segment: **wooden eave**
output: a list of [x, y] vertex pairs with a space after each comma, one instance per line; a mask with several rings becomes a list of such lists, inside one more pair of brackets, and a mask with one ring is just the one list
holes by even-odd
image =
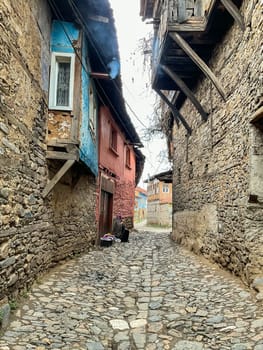
[[153, 175], [147, 180], [143, 182], [146, 183], [153, 181], [155, 179], [157, 179], [162, 182], [167, 183], [172, 183], [173, 174], [173, 170], [169, 170]]
[[140, 180], [144, 169], [145, 161], [145, 157], [139, 149], [135, 148], [134, 149], [136, 161], [135, 182], [136, 186], [137, 186]]
[[[73, 21], [82, 28], [88, 38], [89, 54], [89, 61], [93, 72], [102, 73], [107, 75], [109, 73], [107, 65], [113, 58], [120, 62], [118, 43], [113, 12], [111, 8], [109, 0], [74, 0], [74, 2], [67, 0], [49, 0], [52, 10], [57, 9], [53, 14], [54, 18], [59, 13], [61, 18], [58, 20]], [[126, 110], [122, 89], [122, 84], [120, 74], [115, 80], [104, 80], [94, 79], [97, 91], [99, 95], [99, 101], [109, 107], [114, 118], [124, 133], [130, 143], [142, 147], [143, 145], [131, 120]], [[150, 3], [153, 4], [155, 0], [142, 0], [141, 4], [146, 3], [148, 12]], [[73, 11], [75, 7], [79, 11]]]
[[155, 0], [141, 0], [140, 3], [140, 16], [141, 16], [143, 20], [152, 18], [153, 16], [153, 12], [154, 8]]
[[[170, 76], [164, 73], [160, 66], [166, 66], [179, 77], [180, 77], [188, 88], [193, 90], [197, 83], [202, 73], [199, 67], [193, 60], [171, 36], [172, 33], [178, 33], [181, 37], [193, 50], [204, 63], [208, 66], [215, 46], [220, 41], [234, 21], [233, 17], [222, 3], [222, 0], [213, 0], [205, 17], [192, 17], [182, 23], [167, 21], [164, 33], [160, 39], [161, 41], [155, 60], [152, 77], [152, 87], [156, 90], [168, 90], [179, 91], [175, 103], [175, 105], [179, 110], [186, 97], [186, 95]], [[242, 0], [236, 0], [232, 3], [237, 7], [241, 5]]]
[[263, 131], [263, 105], [261, 105], [254, 113], [251, 119], [251, 123], [253, 124], [262, 131]]

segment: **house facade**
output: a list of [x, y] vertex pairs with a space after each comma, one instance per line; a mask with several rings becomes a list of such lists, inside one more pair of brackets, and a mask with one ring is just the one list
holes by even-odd
[[[1, 18], [0, 37], [0, 182], [0, 305], [7, 303], [7, 297], [16, 297], [18, 292], [29, 287], [40, 273], [45, 271], [62, 259], [93, 247], [97, 239], [98, 232], [97, 209], [99, 174], [99, 142], [98, 137], [99, 115], [101, 106], [115, 106], [122, 98], [119, 88], [112, 94], [114, 80], [119, 73], [118, 48], [113, 16], [109, 1], [103, 0], [99, 3], [91, 1], [57, 1], [38, 0], [31, 2], [13, 2], [9, 0], [3, 0], [0, 5]], [[139, 167], [141, 158], [136, 156], [137, 176]], [[137, 134], [132, 135], [131, 142], [136, 141]], [[133, 152], [131, 148], [131, 161], [134, 161]], [[116, 121], [117, 128], [122, 119]], [[142, 154], [137, 149], [135, 154]]]
[[136, 187], [135, 190], [135, 196], [134, 215], [134, 222], [137, 223], [138, 223], [146, 219], [147, 217], [147, 191], [144, 189], [140, 187]]
[[166, 178], [168, 173], [170, 175], [170, 171], [158, 174], [151, 177], [147, 180], [147, 225], [156, 225], [166, 227], [172, 226], [172, 185], [171, 181], [167, 182], [164, 178], [164, 174]]
[[112, 225], [114, 220], [117, 216], [121, 216], [127, 228], [132, 228], [134, 221], [134, 208], [136, 180], [140, 168], [135, 167], [137, 162], [144, 163], [144, 158], [139, 150], [134, 148], [134, 144], [141, 145], [140, 141], [128, 117], [127, 113], [122, 115], [123, 121], [125, 121], [124, 127], [118, 124], [116, 116], [108, 107], [103, 106], [100, 108], [99, 129], [100, 139], [99, 146], [99, 199], [97, 212], [99, 217], [99, 236], [112, 231]]
[[245, 283], [254, 285], [263, 274], [263, 191], [263, 184], [262, 83], [260, 76], [262, 72], [262, 59], [260, 52], [262, 29], [262, 5], [260, 1], [167, 1], [155, 1], [141, 0], [141, 15], [145, 18], [154, 18], [154, 38], [152, 86], [167, 106], [163, 109], [163, 117], [173, 121], [173, 126], [169, 141], [172, 145], [173, 159], [173, 238], [196, 252], [201, 254], [241, 277]]

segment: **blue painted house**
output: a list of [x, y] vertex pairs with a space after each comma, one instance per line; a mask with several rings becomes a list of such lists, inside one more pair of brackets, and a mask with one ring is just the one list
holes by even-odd
[[[56, 172], [44, 190], [43, 195], [47, 196], [55, 185], [76, 162], [81, 162], [96, 178], [98, 174], [98, 99], [105, 104], [110, 106], [114, 104], [111, 84], [117, 84], [110, 81], [105, 87], [105, 81], [114, 79], [119, 73], [119, 55], [116, 35], [111, 8], [108, 1], [61, 1], [57, 0], [50, 3], [53, 17], [50, 36], [50, 53], [51, 59], [49, 80], [48, 103], [49, 113], [48, 117], [47, 154], [48, 159], [57, 161]], [[91, 62], [97, 71], [92, 71]], [[117, 104], [119, 99], [115, 97]], [[60, 167], [58, 161], [62, 161]]]
[[134, 216], [134, 221], [136, 222], [140, 222], [146, 219], [147, 215], [147, 191], [144, 189], [140, 187], [136, 187], [135, 190], [135, 197]]
[[[112, 10], [108, 0], [76, 0], [72, 1], [52, 0], [50, 4], [53, 18], [51, 23], [50, 44], [50, 68], [48, 110], [47, 157], [50, 163], [49, 169], [52, 170], [52, 175], [43, 192], [44, 198], [56, 187], [58, 182], [74, 184], [79, 177], [79, 168], [91, 175], [97, 184], [96, 193], [96, 222], [100, 221], [100, 232], [110, 231], [115, 208], [122, 206], [123, 194], [117, 194], [117, 180], [123, 176], [125, 181], [124, 171], [117, 175], [112, 164], [108, 167], [100, 163], [98, 158], [99, 148], [109, 149], [111, 140], [100, 138], [98, 126], [102, 123], [109, 125], [109, 120], [103, 123], [103, 109], [107, 108], [110, 116], [112, 125], [114, 124], [123, 137], [123, 145], [135, 154], [133, 179], [129, 179], [134, 185], [138, 183], [144, 166], [144, 157], [138, 148], [143, 146], [127, 112], [122, 92], [122, 84], [120, 76], [120, 61], [117, 38]], [[106, 211], [101, 190], [107, 193], [112, 197], [117, 198], [113, 204], [108, 204]], [[133, 206], [134, 200], [128, 195], [130, 206], [128, 210], [132, 213], [129, 218], [131, 228], [133, 224]], [[88, 184], [86, 199], [90, 196], [89, 202], [94, 203], [94, 192]], [[118, 160], [122, 159], [125, 155], [121, 154]], [[113, 182], [115, 187], [109, 191]], [[115, 165], [118, 159], [114, 159]], [[98, 219], [103, 216], [103, 220]]]
[[[92, 248], [96, 242], [98, 235], [98, 223], [96, 212], [99, 201], [99, 191], [120, 193], [106, 181], [112, 173], [107, 169], [100, 167], [100, 172], [104, 172], [103, 183], [99, 182], [98, 158], [100, 109], [107, 109], [117, 129], [124, 137], [123, 149], [132, 153], [134, 144], [138, 144], [140, 140], [126, 112], [121, 88], [119, 55], [113, 16], [108, 0], [50, 0], [20, 1], [6, 0], [0, 2], [1, 23], [0, 30], [5, 34], [1, 36], [2, 49], [0, 53], [1, 79], [2, 84], [0, 110], [0, 237], [0, 263], [1, 267], [0, 286], [0, 309], [7, 301], [6, 297], [15, 295], [31, 285], [38, 275], [54, 265], [59, 261], [73, 255]], [[136, 181], [138, 181], [142, 170], [141, 153], [136, 149], [136, 159], [130, 157], [130, 161], [136, 161]], [[126, 157], [125, 171], [130, 173], [129, 157]], [[109, 148], [109, 139], [103, 141]]]

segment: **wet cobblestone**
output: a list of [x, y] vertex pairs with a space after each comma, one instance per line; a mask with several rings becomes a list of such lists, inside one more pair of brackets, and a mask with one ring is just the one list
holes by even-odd
[[200, 350], [204, 349], [235, 350], [263, 350], [263, 313], [262, 304], [256, 301], [254, 294], [233, 277], [176, 245], [170, 239], [168, 233], [141, 232], [130, 234], [130, 243], [115, 243], [112, 247], [100, 249], [67, 262], [53, 270], [43, 278], [42, 282], [34, 286], [24, 303], [17, 309], [10, 325], [0, 338], [0, 350], [101, 350], [105, 349], [122, 350], [134, 349], [157, 350], [167, 349], [180, 350]]

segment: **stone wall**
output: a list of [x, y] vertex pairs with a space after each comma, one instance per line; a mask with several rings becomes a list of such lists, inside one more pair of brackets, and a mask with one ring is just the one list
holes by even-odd
[[147, 206], [147, 224], [158, 224], [158, 221], [160, 210], [159, 200], [149, 201], [148, 199]]
[[160, 208], [159, 221], [159, 225], [162, 226], [166, 227], [166, 226], [170, 227], [172, 224], [172, 203], [160, 203]]
[[94, 242], [96, 234], [95, 205], [95, 178], [78, 167], [72, 169], [73, 173], [67, 175], [70, 179], [64, 179], [62, 183], [57, 185], [47, 198], [43, 199], [42, 192], [51, 174], [46, 159], [46, 146], [45, 141], [46, 133], [47, 107], [48, 65], [50, 60], [49, 45], [51, 16], [45, 0], [23, 1], [2, 0], [0, 4], [0, 167], [0, 301], [7, 296], [15, 297], [18, 291], [31, 285], [39, 273], [46, 270], [57, 261], [69, 255], [90, 247]]
[[153, 200], [155, 201], [148, 201], [147, 206], [147, 224], [152, 225], [156, 225], [165, 227], [173, 225], [172, 224], [172, 203], [162, 203], [158, 200]]
[[121, 215], [125, 224], [125, 226], [129, 229], [133, 227], [134, 208], [135, 198], [135, 186], [134, 182], [127, 180], [126, 181], [122, 180], [116, 180], [115, 183], [115, 190], [113, 198], [113, 217], [115, 217], [119, 215]]
[[94, 246], [97, 236], [97, 226], [95, 217], [96, 205], [96, 180], [94, 176], [86, 171], [85, 167], [75, 164], [70, 170], [55, 187], [53, 191], [53, 197], [51, 202], [52, 208], [52, 212], [54, 216], [54, 224], [56, 228], [56, 245], [53, 258], [55, 262], [65, 258], [71, 255], [91, 248]]
[[[262, 132], [250, 123], [253, 113], [259, 108], [262, 84], [259, 80], [262, 69], [262, 58], [260, 54], [260, 45], [262, 34], [262, 18], [260, 1], [244, 0], [241, 9], [246, 25], [245, 33], [234, 23], [222, 41], [215, 49], [210, 64], [211, 68], [223, 85], [227, 95], [227, 101], [223, 101], [209, 80], [202, 78], [194, 92], [196, 96], [209, 113], [208, 121], [204, 122], [188, 99], [180, 110], [194, 130], [191, 136], [187, 136], [182, 124], [178, 129], [176, 125], [173, 132], [174, 146], [173, 238], [217, 263], [241, 277], [245, 282], [250, 283], [257, 276], [263, 275], [263, 212], [262, 189]], [[257, 201], [252, 202], [255, 194]]]

